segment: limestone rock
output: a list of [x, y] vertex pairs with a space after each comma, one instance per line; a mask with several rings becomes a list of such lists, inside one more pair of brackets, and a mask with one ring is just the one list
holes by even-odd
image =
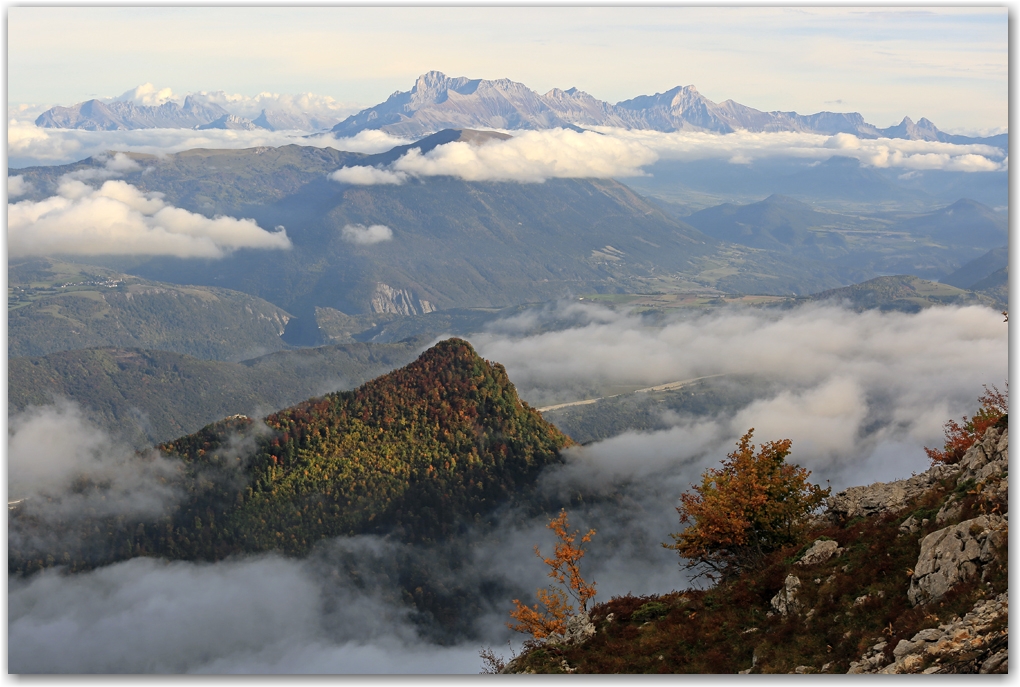
[[801, 584], [800, 579], [790, 573], [785, 580], [784, 586], [771, 600], [771, 606], [777, 612], [784, 616], [791, 613], [798, 613], [801, 609], [802, 605], [800, 601], [796, 598], [798, 590]]
[[909, 640], [901, 640], [893, 651], [894, 661], [886, 664], [878, 644], [863, 655], [861, 659], [852, 663], [849, 673], [872, 673], [893, 674], [916, 673], [1008, 673], [1008, 594], [1004, 593], [993, 599], [981, 600], [961, 619], [933, 628], [922, 629]]
[[823, 563], [827, 561], [834, 556], [840, 555], [844, 550], [838, 546], [837, 542], [830, 540], [816, 540], [811, 547], [805, 553], [800, 560], [795, 563], [796, 566], [808, 566]]
[[964, 455], [959, 464], [961, 469], [957, 483], [973, 478], [976, 482], [982, 482], [993, 476], [998, 475], [1008, 470], [1008, 428], [989, 427], [985, 432], [981, 439], [975, 442]]
[[552, 643], [569, 645], [582, 643], [594, 635], [596, 631], [595, 627], [587, 613], [582, 612], [568, 619], [565, 632], [562, 634], [556, 634], [552, 635], [548, 638], [548, 642]]
[[929, 521], [927, 518], [922, 519], [919, 521], [914, 515], [910, 515], [899, 527], [900, 534], [912, 534], [918, 532], [923, 527], [927, 525]]
[[911, 579], [908, 595], [912, 605], [924, 604], [939, 599], [954, 585], [977, 574], [981, 567], [991, 561], [995, 555], [994, 548], [1006, 539], [1006, 520], [996, 515], [984, 515], [931, 533], [922, 540], [920, 554]]
[[907, 479], [884, 483], [880, 482], [867, 486], [851, 487], [832, 496], [827, 500], [827, 511], [832, 518], [842, 520], [894, 511], [905, 506], [907, 502], [921, 494], [945, 477], [957, 474], [961, 469], [959, 465], [938, 465], [920, 474], [915, 475]]

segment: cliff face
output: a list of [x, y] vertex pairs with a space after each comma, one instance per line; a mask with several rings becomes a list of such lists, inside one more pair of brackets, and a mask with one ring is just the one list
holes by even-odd
[[803, 545], [774, 553], [763, 569], [705, 590], [690, 590], [658, 596], [616, 598], [596, 606], [587, 619], [595, 630], [588, 636], [568, 637], [531, 646], [505, 668], [505, 672], [874, 673], [1008, 673], [1008, 423], [1004, 416], [953, 465], [939, 465], [905, 480], [851, 488], [830, 497], [822, 514], [814, 517]]

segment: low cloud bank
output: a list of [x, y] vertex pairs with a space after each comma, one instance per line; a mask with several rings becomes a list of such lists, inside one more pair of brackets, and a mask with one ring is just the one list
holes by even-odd
[[871, 167], [972, 172], [1005, 170], [1008, 164], [1001, 150], [990, 146], [893, 139], [860, 139], [847, 133], [830, 136], [792, 132], [754, 133], [741, 131], [725, 135], [699, 132], [665, 132], [598, 127], [596, 131], [577, 132], [563, 129], [517, 132], [510, 139], [489, 141], [479, 146], [460, 141], [441, 145], [425, 153], [413, 148], [387, 168], [344, 168], [330, 178], [354, 184], [403, 183], [408, 175], [418, 177], [448, 175], [471, 181], [512, 181], [537, 184], [551, 178], [625, 178], [645, 175], [643, 168], [661, 159], [689, 160], [724, 159], [733, 164], [748, 164], [759, 158], [790, 157], [821, 161], [836, 155], [852, 157]]
[[[905, 477], [928, 466], [921, 446], [939, 444], [945, 420], [973, 411], [982, 384], [1001, 383], [1008, 369], [1007, 328], [999, 314], [981, 307], [932, 308], [915, 314], [850, 311], [830, 305], [812, 305], [787, 312], [734, 308], [671, 320], [658, 327], [640, 317], [577, 302], [560, 304], [497, 322], [468, 338], [485, 358], [503, 363], [522, 396], [533, 405], [571, 400], [587, 390], [619, 384], [647, 386], [712, 374], [747, 375], [769, 382], [749, 402], [732, 412], [664, 413], [665, 430], [626, 432], [607, 440], [567, 450], [566, 464], [544, 471], [537, 489], [552, 504], [584, 493], [583, 503], [569, 507], [572, 528], [597, 528], [581, 570], [598, 584], [598, 601], [624, 594], [660, 593], [688, 586], [676, 555], [658, 545], [680, 527], [673, 507], [706, 467], [716, 466], [749, 427], [755, 427], [755, 442], [791, 437], [793, 461], [813, 470], [812, 481], [831, 480], [833, 488]], [[491, 527], [478, 526], [441, 545], [413, 546], [366, 535], [322, 542], [306, 560], [259, 556], [202, 564], [137, 559], [71, 577], [51, 571], [11, 581], [9, 592], [9, 667], [12, 672], [150, 672], [477, 673], [481, 645], [502, 651], [513, 634], [504, 627], [512, 598], [528, 599], [550, 580], [531, 547], [552, 548], [547, 516], [509, 508], [493, 515]], [[460, 610], [454, 629], [405, 604], [407, 584], [455, 600]]]
[[[58, 186], [58, 195], [37, 202], [28, 200], [8, 205], [8, 250], [11, 257], [60, 254], [93, 255], [107, 254], [168, 255], [180, 257], [220, 258], [239, 248], [289, 249], [292, 245], [282, 226], [275, 232], [266, 232], [252, 220], [221, 216], [211, 218], [166, 204], [159, 193], [146, 193], [121, 180], [107, 180], [98, 190], [67, 174]], [[109, 159], [106, 169], [87, 170], [89, 177], [102, 176], [136, 164], [124, 155]]]
[[370, 245], [391, 240], [393, 237], [393, 233], [391, 229], [384, 225], [372, 225], [367, 227], [363, 225], [352, 225], [348, 224], [343, 227], [342, 232], [342, 239], [347, 242], [357, 245]]
[[423, 154], [417, 149], [412, 149], [392, 164], [395, 170], [418, 176], [452, 175], [471, 181], [499, 181], [540, 182], [550, 178], [604, 178], [642, 176], [641, 168], [656, 161], [657, 155], [646, 146], [614, 136], [607, 136], [592, 132], [579, 132], [563, 129], [520, 132], [509, 139], [490, 141], [478, 146], [461, 141], [439, 146]]
[[[1001, 384], [1008, 372], [1007, 329], [998, 313], [984, 307], [932, 308], [913, 314], [851, 311], [830, 305], [812, 305], [782, 312], [737, 309], [674, 320], [661, 327], [648, 327], [640, 317], [570, 302], [547, 312], [531, 312], [497, 323], [469, 338], [484, 357], [502, 362], [523, 397], [537, 407], [586, 397], [592, 390], [622, 384], [649, 386], [717, 374], [745, 375], [768, 381], [772, 390], [732, 416], [671, 418], [674, 427], [665, 433], [632, 433], [578, 452], [603, 465], [612, 480], [631, 469], [648, 471], [648, 461], [629, 458], [640, 444], [652, 466], [666, 466], [672, 459], [656, 454], [657, 446], [696, 446], [714, 461], [721, 459], [745, 430], [755, 426], [757, 440], [792, 438], [794, 459], [839, 485], [905, 477], [928, 464], [921, 447], [941, 445], [943, 422], [973, 410], [982, 384]], [[880, 474], [865, 471], [871, 456], [889, 443], [914, 447], [895, 460], [884, 461]], [[588, 323], [558, 331], [542, 331], [542, 320], [586, 318]], [[675, 461], [687, 460], [688, 448], [676, 449]]]
[[54, 165], [71, 163], [112, 150], [156, 154], [174, 153], [195, 148], [221, 148], [238, 149], [262, 146], [275, 147], [294, 144], [370, 154], [383, 152], [411, 141], [377, 131], [364, 131], [352, 137], [338, 138], [330, 134], [308, 135], [300, 131], [239, 130], [143, 129], [120, 131], [90, 131], [71, 129], [53, 129], [37, 127], [32, 121], [15, 117], [8, 120], [8, 155], [10, 169], [38, 165]]
[[[862, 139], [843, 133], [832, 136], [793, 132], [756, 133], [740, 131], [725, 135], [705, 132], [666, 132], [599, 127], [584, 133], [566, 129], [510, 132], [512, 139], [490, 141], [480, 145], [452, 141], [423, 154], [414, 148], [389, 166], [370, 173], [356, 166], [347, 167], [335, 180], [355, 184], [401, 183], [408, 175], [421, 177], [449, 175], [472, 181], [511, 181], [537, 183], [550, 178], [624, 178], [645, 175], [643, 169], [661, 159], [691, 160], [720, 159], [743, 165], [761, 158], [789, 157], [821, 161], [836, 155], [854, 157], [867, 166], [910, 170], [1001, 171], [1009, 167], [1004, 153], [996, 147], [980, 144], [967, 145], [899, 139]], [[152, 129], [121, 131], [89, 131], [39, 128], [16, 111], [8, 120], [8, 152], [11, 168], [42, 164], [65, 164], [110, 150], [156, 153], [171, 153], [194, 148], [243, 148], [295, 144], [374, 154], [411, 142], [376, 130], [365, 130], [350, 138], [337, 138], [328, 133], [307, 136], [301, 131]]]
[[962, 145], [930, 141], [898, 139], [861, 139], [852, 134], [842, 133], [831, 136], [796, 132], [756, 132], [739, 131], [724, 135], [702, 132], [675, 132], [665, 133], [646, 130], [628, 130], [600, 127], [597, 131], [646, 146], [663, 159], [691, 160], [708, 159], [725, 159], [735, 164], [745, 164], [759, 158], [790, 157], [822, 161], [836, 155], [852, 157], [869, 166], [929, 170], [933, 169], [970, 172], [1003, 170], [1006, 164], [1004, 152], [997, 148], [982, 144]]
[[12, 580], [8, 598], [9, 669], [13, 673], [379, 673], [478, 672], [478, 647], [437, 647], [418, 642], [406, 618], [406, 611], [370, 592], [362, 593], [350, 581], [334, 577], [317, 561], [297, 561], [272, 555], [211, 564], [175, 563], [139, 558], [68, 578], [49, 570], [26, 580]]
[[174, 484], [178, 474], [177, 465], [153, 451], [138, 453], [130, 446], [118, 441], [91, 423], [78, 406], [65, 400], [51, 406], [32, 407], [9, 418], [8, 443], [8, 500], [25, 500], [24, 507], [33, 517], [48, 521], [87, 511], [98, 515], [150, 516], [160, 514], [177, 500], [179, 494]]

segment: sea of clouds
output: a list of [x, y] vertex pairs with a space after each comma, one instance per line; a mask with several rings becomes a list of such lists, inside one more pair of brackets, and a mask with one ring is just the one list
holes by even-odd
[[[423, 154], [414, 148], [386, 167], [350, 167], [339, 170], [335, 180], [353, 184], [401, 184], [409, 177], [452, 175], [471, 181], [514, 181], [534, 184], [553, 177], [624, 178], [645, 175], [644, 168], [660, 160], [722, 159], [738, 165], [769, 157], [790, 157], [819, 162], [836, 155], [856, 158], [864, 165], [909, 171], [936, 170], [971, 172], [1007, 170], [1009, 161], [1000, 149], [982, 144], [967, 145], [899, 139], [863, 139], [844, 133], [831, 136], [792, 132], [757, 133], [742, 131], [726, 134], [684, 131], [666, 132], [599, 127], [591, 132], [556, 129], [533, 131], [508, 131], [511, 139], [490, 141], [480, 145], [458, 142], [447, 143]], [[410, 141], [369, 129], [349, 138], [337, 138], [330, 134], [309, 135], [296, 131], [259, 131], [156, 129], [99, 132], [40, 128], [27, 119], [13, 117], [8, 120], [8, 152], [11, 169], [40, 164], [64, 164], [109, 151], [168, 153], [199, 147], [240, 148], [296, 144], [367, 153], [383, 152]]]
[[[656, 384], [714, 374], [759, 376], [772, 382], [752, 403], [729, 415], [666, 415], [667, 429], [628, 433], [566, 451], [566, 463], [543, 473], [539, 489], [552, 499], [585, 492], [585, 505], [571, 509], [571, 526], [598, 529], [583, 569], [598, 585], [599, 597], [666, 592], [689, 584], [674, 554], [660, 546], [677, 527], [676, 500], [707, 467], [718, 465], [747, 429], [754, 426], [756, 441], [791, 438], [792, 460], [813, 470], [812, 479], [835, 488], [906, 477], [927, 467], [923, 446], [939, 445], [945, 420], [973, 411], [982, 384], [1002, 384], [1008, 371], [1007, 328], [1000, 314], [983, 307], [939, 307], [913, 314], [852, 311], [835, 305], [811, 305], [783, 312], [736, 308], [651, 325], [642, 317], [572, 301], [493, 323], [468, 339], [485, 358], [503, 363], [522, 396], [535, 406], [597, 383]], [[506, 509], [497, 515], [498, 526], [465, 533], [442, 554], [379, 537], [344, 537], [321, 543], [309, 558], [298, 560], [269, 555], [242, 557], [210, 564], [137, 559], [69, 577], [52, 570], [9, 583], [9, 669], [13, 672], [239, 672], [386, 673], [479, 672], [481, 646], [504, 647], [514, 636], [504, 625], [512, 598], [524, 598], [549, 582], [532, 546], [552, 547], [543, 517]], [[73, 407], [31, 409], [10, 423], [10, 484], [34, 485], [35, 493], [59, 491], [79, 470], [94, 470], [99, 455], [125, 455]], [[433, 578], [476, 602], [477, 612], [464, 619], [460, 634], [439, 641], [403, 602], [393, 571], [408, 560], [431, 567]], [[37, 469], [39, 444], [56, 471]], [[568, 328], [547, 332], [545, 322], [572, 321]], [[362, 573], [354, 576], [342, 561], [359, 561]], [[151, 499], [174, 498], [154, 491]]]

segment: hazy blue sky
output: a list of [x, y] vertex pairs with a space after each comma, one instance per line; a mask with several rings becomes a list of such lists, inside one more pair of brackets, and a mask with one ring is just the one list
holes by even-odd
[[575, 86], [610, 102], [691, 83], [715, 102], [731, 99], [762, 110], [859, 111], [873, 124], [886, 127], [906, 116], [931, 119], [943, 129], [976, 131], [1008, 126], [1008, 8], [908, 8], [478, 7], [135, 8], [10, 7], [8, 11], [8, 103], [69, 104], [98, 96], [114, 96], [147, 81], [178, 93], [213, 89], [252, 96], [261, 91], [284, 93], [311, 92], [366, 105], [378, 103], [395, 90], [409, 90], [416, 76], [433, 68], [454, 76], [514, 79], [538, 91]]

